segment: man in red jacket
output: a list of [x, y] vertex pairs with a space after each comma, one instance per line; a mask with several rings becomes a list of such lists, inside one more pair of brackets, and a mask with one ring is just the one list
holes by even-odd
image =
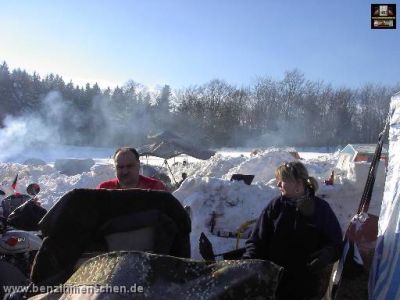
[[124, 189], [135, 188], [155, 190], [168, 191], [164, 183], [156, 179], [140, 175], [139, 174], [140, 164], [139, 155], [135, 148], [124, 147], [116, 150], [113, 156], [115, 166], [116, 174], [116, 178], [100, 183], [97, 187], [97, 189], [103, 188], [106, 189]]

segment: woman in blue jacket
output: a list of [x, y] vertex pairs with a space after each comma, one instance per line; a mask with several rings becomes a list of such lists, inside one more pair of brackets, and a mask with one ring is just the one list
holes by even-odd
[[338, 259], [341, 255], [342, 233], [338, 220], [327, 202], [313, 195], [318, 188], [318, 181], [308, 175], [308, 171], [302, 163], [297, 161], [284, 164], [278, 167], [275, 173], [277, 184], [281, 192], [280, 196], [272, 200], [262, 212], [256, 224], [250, 237], [246, 242], [246, 251], [243, 258], [250, 258], [267, 259], [283, 267], [284, 271], [277, 292], [277, 299], [307, 299], [317, 296], [319, 288], [319, 275], [324, 268]]

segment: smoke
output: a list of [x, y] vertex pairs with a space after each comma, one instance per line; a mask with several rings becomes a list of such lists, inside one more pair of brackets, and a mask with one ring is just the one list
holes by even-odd
[[[68, 153], [61, 153], [55, 154], [61, 146], [69, 145], [84, 146], [109, 147], [129, 146], [138, 147], [144, 144], [148, 135], [153, 135], [165, 130], [169, 130], [202, 147], [215, 147], [225, 143], [234, 146], [260, 147], [267, 146], [299, 145], [306, 139], [305, 126], [299, 122], [279, 122], [272, 131], [264, 132], [260, 137], [260, 132], [241, 131], [236, 128], [213, 131], [212, 126], [204, 127], [204, 115], [201, 120], [185, 114], [172, 112], [152, 100], [162, 98], [163, 90], [149, 92], [146, 88], [135, 83], [129, 83], [122, 88], [113, 92], [113, 96], [103, 94], [97, 95], [90, 99], [72, 99], [64, 98], [58, 91], [52, 91], [42, 98], [38, 107], [34, 107], [35, 112], [28, 112], [18, 117], [7, 116], [3, 122], [4, 127], [0, 131], [0, 161], [11, 161], [22, 162], [28, 158], [40, 158], [46, 161], [65, 157]], [[118, 91], [122, 97], [118, 99]]]
[[97, 96], [93, 98], [91, 110], [92, 115], [85, 117], [92, 120], [93, 131], [90, 137], [92, 145], [103, 147], [108, 146], [116, 147], [123, 146], [140, 147], [148, 135], [158, 133], [162, 128], [157, 126], [149, 112], [146, 104], [141, 101], [144, 91], [137, 91], [136, 97], [139, 98], [134, 101], [121, 104], [112, 102], [110, 98], [102, 96]]
[[[87, 102], [72, 101], [63, 97], [59, 91], [52, 91], [42, 98], [38, 107], [34, 107], [35, 112], [26, 112], [19, 116], [6, 116], [3, 122], [3, 126], [0, 130], [0, 161], [7, 162], [7, 161], [22, 162], [29, 158], [39, 158], [47, 161], [69, 155], [58, 146], [72, 145], [106, 147], [115, 147], [125, 145], [136, 147], [141, 146], [149, 134], [154, 134], [164, 129], [163, 126], [154, 121], [152, 116], [148, 111], [148, 107], [143, 100], [147, 92], [146, 90], [135, 90], [136, 101], [123, 103], [125, 106], [112, 102], [110, 97], [97, 95]], [[168, 119], [166, 114], [158, 113], [156, 117], [162, 120]]]
[[267, 147], [278, 146], [287, 145], [287, 142], [286, 142], [284, 137], [277, 132], [269, 132], [256, 137], [251, 138], [247, 137], [243, 137], [244, 145], [246, 147]]
[[276, 129], [268, 131], [261, 135], [255, 137], [251, 137], [243, 135], [241, 136], [243, 143], [245, 147], [276, 147], [289, 146], [304, 146], [309, 144], [310, 139], [306, 124], [303, 120], [283, 121], [278, 121], [275, 127]]
[[34, 113], [25, 113], [21, 116], [15, 117], [9, 115], [4, 118], [3, 127], [0, 131], [0, 161], [7, 161], [11, 159], [15, 159], [21, 156], [25, 157], [27, 153], [32, 149], [39, 149], [51, 145], [57, 144], [61, 141], [57, 129], [54, 125], [59, 117], [59, 115], [63, 109], [60, 105], [59, 97], [56, 92], [51, 92], [41, 103], [40, 111], [46, 113], [43, 117], [40, 112]]
[[150, 90], [146, 87], [130, 80], [122, 89], [125, 93], [130, 95], [130, 102], [118, 102], [118, 97], [115, 97], [115, 90], [113, 100], [108, 97], [98, 96], [93, 99], [92, 111], [97, 117], [99, 130], [93, 134], [93, 144], [97, 146], [112, 146], [114, 147], [127, 145], [137, 147], [147, 143], [147, 136], [153, 136], [164, 131], [171, 131], [196, 145], [203, 145], [207, 137], [207, 132], [201, 129], [199, 125], [199, 121], [193, 118], [189, 118], [183, 114], [174, 112], [172, 109], [177, 107], [176, 96], [171, 91], [169, 86], [159, 86], [152, 90]]

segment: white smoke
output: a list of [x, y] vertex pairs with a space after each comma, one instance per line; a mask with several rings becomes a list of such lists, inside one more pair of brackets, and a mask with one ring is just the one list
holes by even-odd
[[60, 116], [65, 110], [60, 96], [58, 92], [50, 92], [43, 100], [40, 108], [44, 115], [37, 113], [26, 113], [21, 116], [16, 117], [10, 116], [6, 116], [3, 122], [4, 126], [0, 131], [0, 161], [7, 161], [11, 160], [20, 162], [27, 158], [29, 152], [33, 149], [40, 151], [41, 148], [60, 143], [60, 137], [56, 126]]
[[[38, 107], [34, 108], [36, 112], [27, 112], [18, 117], [7, 115], [3, 122], [3, 128], [0, 128], [0, 161], [5, 162], [11, 161], [16, 162], [23, 162], [29, 158], [39, 158], [46, 161], [51, 161], [68, 156], [59, 146], [72, 145], [94, 145], [98, 147], [115, 147], [125, 145], [136, 147], [140, 146], [147, 132], [156, 133], [161, 129], [157, 129], [151, 117], [146, 111], [145, 106], [134, 106], [131, 111], [126, 110], [121, 112], [114, 107], [109, 98], [98, 95], [91, 100], [90, 109], [80, 109], [79, 105], [68, 99], [63, 98], [59, 91], [51, 91], [43, 98]], [[89, 124], [95, 129], [90, 132], [90, 136], [85, 136], [81, 129]], [[77, 151], [72, 151], [75, 157]]]

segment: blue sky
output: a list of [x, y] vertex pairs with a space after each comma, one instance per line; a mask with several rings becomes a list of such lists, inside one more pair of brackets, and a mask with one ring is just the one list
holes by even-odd
[[[238, 86], [245, 86], [253, 83], [257, 76], [267, 76], [278, 80], [283, 78], [284, 72], [296, 68], [303, 72], [308, 80], [322, 80], [335, 86], [357, 87], [367, 82], [391, 85], [400, 82], [400, 28], [393, 30], [370, 30], [370, 3], [380, 3], [359, 0], [345, 1], [306, 0], [300, 1], [268, 0], [174, 0], [50, 1], [38, 0], [34, 1], [2, 0], [0, 4], [0, 61], [5, 60], [11, 68], [21, 68], [31, 72], [36, 71], [43, 76], [51, 72], [62, 75], [65, 80], [72, 79], [74, 83], [99, 82], [101, 87], [121, 85], [131, 79], [148, 86], [168, 84], [175, 88], [202, 84], [216, 78], [222, 79]], [[396, 10], [400, 11], [400, 1], [389, 1], [398, 4]]]

